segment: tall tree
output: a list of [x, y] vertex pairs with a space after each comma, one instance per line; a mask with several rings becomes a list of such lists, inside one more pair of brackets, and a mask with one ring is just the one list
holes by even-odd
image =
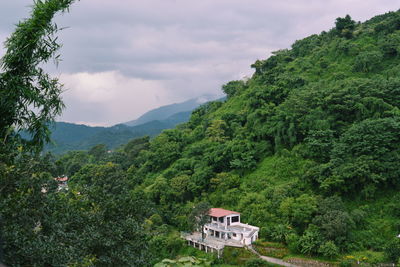
[[55, 54], [60, 47], [55, 34], [58, 30], [58, 26], [51, 21], [56, 13], [67, 11], [69, 7], [75, 0], [36, 0], [31, 13], [31, 17], [19, 23], [15, 31], [5, 43], [6, 52], [1, 62], [0, 85], [0, 137], [4, 146], [14, 134], [24, 129], [28, 131], [32, 138], [29, 143], [34, 145], [32, 147], [40, 149], [50, 136], [48, 125], [62, 111], [63, 105], [60, 95], [62, 91], [62, 87], [56, 78], [53, 78], [43, 70], [41, 66], [53, 58], [57, 61], [59, 57]]
[[338, 31], [339, 35], [348, 39], [350, 39], [355, 28], [356, 24], [356, 22], [355, 21], [351, 19], [350, 15], [346, 15], [344, 18], [340, 18], [340, 17], [336, 19], [336, 30]]
[[[36, 0], [33, 6], [30, 18], [19, 23], [15, 31], [5, 43], [6, 53], [0, 61], [0, 183], [0, 226], [2, 231], [8, 227], [14, 230], [5, 232], [6, 236], [3, 244], [2, 236], [0, 231], [0, 262], [4, 261], [1, 247], [10, 247], [7, 236], [12, 238], [15, 243], [22, 242], [26, 247], [18, 247], [18, 251], [14, 250], [5, 251], [6, 259], [10, 252], [14, 254], [12, 258], [18, 262], [17, 253], [21, 253], [29, 246], [27, 237], [32, 235], [32, 224], [27, 224], [33, 220], [44, 215], [43, 211], [41, 187], [43, 181], [48, 180], [46, 174], [36, 173], [32, 164], [21, 164], [16, 160], [18, 151], [10, 148], [20, 144], [22, 140], [17, 133], [23, 129], [27, 130], [32, 137], [29, 143], [29, 147], [38, 151], [49, 138], [48, 124], [61, 112], [63, 105], [60, 97], [61, 87], [57, 79], [51, 78], [40, 66], [52, 59], [59, 59], [55, 55], [60, 46], [56, 41], [55, 34], [59, 28], [51, 21], [56, 13], [67, 11], [69, 7], [75, 0]], [[19, 162], [24, 160], [19, 154]], [[12, 218], [17, 215], [18, 220]], [[28, 219], [23, 222], [23, 217]]]
[[210, 219], [209, 214], [210, 208], [211, 208], [209, 203], [207, 202], [201, 202], [194, 206], [191, 213], [189, 217], [189, 224], [192, 225], [194, 231], [196, 229], [201, 230], [202, 238], [203, 239], [205, 238], [204, 233], [204, 225], [209, 222]]

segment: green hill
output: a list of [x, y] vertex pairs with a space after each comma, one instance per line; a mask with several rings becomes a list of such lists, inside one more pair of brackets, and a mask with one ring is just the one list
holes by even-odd
[[[137, 119], [129, 122], [108, 127], [94, 127], [63, 122], [56, 122], [51, 128], [51, 136], [52, 142], [46, 145], [45, 150], [53, 153], [60, 154], [70, 151], [77, 150], [88, 150], [92, 147], [99, 144], [104, 144], [110, 149], [114, 149], [134, 138], [139, 138], [147, 135], [153, 137], [162, 132], [162, 130], [174, 128], [177, 125], [188, 121], [192, 111], [203, 103], [214, 98], [211, 96], [203, 96], [178, 103], [164, 106], [148, 111]], [[23, 134], [24, 137], [29, 139], [29, 135]], [[226, 98], [221, 98], [216, 101], [222, 101]]]
[[253, 77], [246, 81], [231, 81], [222, 87], [228, 98], [225, 103], [214, 102], [206, 104], [194, 111], [188, 123], [178, 129], [164, 131], [150, 143], [149, 149], [142, 153], [134, 163], [136, 187], [144, 191], [157, 206], [157, 213], [165, 223], [183, 231], [187, 226], [186, 217], [194, 203], [207, 200], [212, 206], [227, 208], [241, 212], [244, 221], [261, 227], [261, 237], [266, 240], [282, 242], [294, 253], [342, 260], [344, 255], [350, 255], [348, 261], [366, 254], [365, 261], [394, 261], [398, 256], [385, 259], [382, 252], [390, 246], [400, 232], [399, 193], [400, 157], [400, 12], [393, 12], [372, 18], [364, 23], [355, 23], [349, 16], [337, 19], [335, 28], [295, 42], [290, 49], [276, 51], [267, 60], [257, 60], [252, 66], [255, 70]]
[[[135, 189], [144, 192], [155, 208], [149, 222], [154, 233], [164, 232], [163, 236], [155, 233], [151, 249], [161, 260], [178, 254], [170, 238], [174, 230], [164, 231], [163, 224], [178, 230], [189, 229], [187, 218], [196, 202], [207, 201], [213, 206], [240, 211], [244, 222], [261, 227], [260, 237], [265, 240], [282, 243], [293, 254], [340, 261], [345, 265], [359, 260], [371, 263], [396, 261], [399, 245], [396, 237], [400, 232], [399, 188], [400, 184], [400, 48], [400, 12], [392, 12], [361, 23], [354, 22], [349, 16], [337, 19], [335, 28], [295, 42], [290, 49], [276, 51], [267, 60], [258, 60], [251, 66], [256, 70], [250, 80], [232, 81], [222, 87], [227, 96], [226, 102], [210, 102], [196, 109], [187, 123], [171, 130], [166, 130], [147, 144], [145, 140], [137, 141], [141, 145], [129, 144], [118, 153], [129, 156], [129, 160], [113, 159], [126, 169]], [[77, 182], [84, 173], [80, 171], [73, 176]], [[157, 246], [164, 241], [162, 250]], [[70, 155], [63, 159], [68, 163]], [[110, 160], [110, 154], [103, 161]]]
[[181, 123], [188, 121], [191, 111], [174, 114], [162, 120], [155, 120], [133, 126], [128, 126], [124, 124], [120, 124], [110, 127], [94, 127], [63, 122], [56, 122], [51, 130], [52, 132], [51, 136], [52, 142], [46, 145], [45, 150], [53, 153], [60, 154], [70, 151], [77, 150], [88, 150], [92, 147], [99, 144], [104, 144], [110, 149], [115, 149], [121, 145], [127, 143], [129, 140], [146, 136], [154, 137], [163, 130], [172, 128]]

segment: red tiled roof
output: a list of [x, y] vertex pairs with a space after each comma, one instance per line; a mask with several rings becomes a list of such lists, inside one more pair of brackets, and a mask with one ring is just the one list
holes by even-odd
[[233, 211], [227, 210], [220, 208], [211, 208], [209, 212], [209, 215], [215, 217], [222, 217], [233, 214], [240, 214], [240, 213]]
[[60, 182], [63, 182], [68, 181], [68, 177], [57, 177], [53, 179]]

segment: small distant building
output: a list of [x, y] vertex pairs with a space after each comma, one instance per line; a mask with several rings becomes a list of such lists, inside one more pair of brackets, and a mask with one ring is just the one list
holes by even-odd
[[68, 182], [69, 178], [68, 177], [63, 175], [63, 176], [58, 177], [54, 178], [55, 182], [56, 180], [58, 184], [58, 191], [64, 190], [68, 190]]
[[224, 247], [226, 246], [243, 247], [250, 245], [258, 239], [259, 231], [259, 227], [241, 223], [240, 213], [238, 212], [227, 210], [220, 208], [211, 208], [209, 212], [210, 221], [204, 227], [205, 238], [203, 240], [201, 233], [197, 232], [189, 234], [183, 234], [182, 237], [186, 239], [189, 245], [208, 252], [216, 252], [220, 256]]

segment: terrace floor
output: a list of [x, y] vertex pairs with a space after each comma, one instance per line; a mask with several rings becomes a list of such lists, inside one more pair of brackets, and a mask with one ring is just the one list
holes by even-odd
[[226, 240], [218, 238], [208, 236], [202, 240], [201, 233], [197, 232], [193, 232], [195, 233], [184, 235], [183, 238], [189, 241], [197, 242], [198, 243], [212, 247], [219, 249], [221, 249], [225, 246], [240, 247], [244, 247], [244, 245], [238, 241], [237, 241], [230, 239]]

